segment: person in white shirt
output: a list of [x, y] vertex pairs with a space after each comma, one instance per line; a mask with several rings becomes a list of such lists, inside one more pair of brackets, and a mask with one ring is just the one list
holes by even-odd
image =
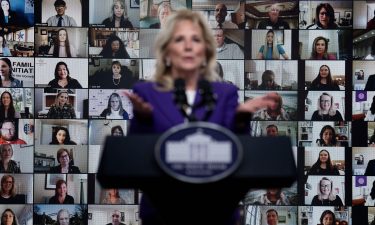
[[66, 3], [64, 0], [56, 0], [54, 4], [57, 15], [55, 15], [47, 19], [47, 24], [48, 26], [69, 27], [73, 26], [76, 27], [77, 25], [76, 21], [71, 17], [64, 14], [67, 8]]
[[220, 3], [215, 6], [215, 17], [216, 21], [210, 21], [210, 26], [213, 28], [232, 29], [238, 29], [238, 26], [235, 24], [229, 21], [226, 21], [225, 19], [227, 15], [227, 8], [225, 4], [221, 3]]
[[220, 59], [243, 59], [244, 57], [242, 50], [241, 50], [237, 44], [233, 43], [229, 44], [225, 43], [224, 38], [225, 40], [224, 30], [222, 29], [216, 29], [214, 33], [215, 38], [217, 45], [217, 58]]

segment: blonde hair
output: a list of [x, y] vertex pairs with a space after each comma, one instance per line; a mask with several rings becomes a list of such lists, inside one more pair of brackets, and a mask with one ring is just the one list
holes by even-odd
[[65, 104], [69, 105], [69, 96], [68, 91], [64, 90], [61, 91], [56, 95], [55, 100], [55, 106], [60, 107], [63, 107], [61, 106], [60, 106], [59, 99], [60, 95], [65, 93], [66, 95], [67, 93], [68, 99], [67, 97], [67, 102]]
[[216, 81], [220, 80], [215, 70], [216, 66], [216, 46], [214, 38], [212, 33], [207, 24], [205, 20], [200, 13], [189, 10], [179, 10], [169, 16], [166, 22], [164, 27], [160, 30], [155, 42], [156, 62], [156, 70], [154, 75], [154, 79], [157, 83], [161, 85], [161, 90], [167, 91], [172, 90], [174, 85], [172, 76], [171, 71], [171, 67], [166, 65], [166, 56], [168, 51], [167, 48], [173, 36], [175, 30], [178, 23], [182, 21], [190, 21], [195, 24], [199, 25], [202, 30], [202, 34], [206, 45], [206, 65], [202, 65], [200, 72], [201, 76], [209, 81]]
[[273, 34], [272, 49], [272, 59], [280, 59], [280, 54], [277, 45], [277, 38], [276, 34], [273, 30], [269, 30], [266, 34], [265, 40], [265, 44], [263, 50], [263, 59], [266, 59], [268, 51], [268, 45], [267, 36], [270, 32], [271, 33]]
[[320, 181], [318, 183], [318, 198], [321, 202], [322, 201], [324, 200], [322, 195], [324, 195], [321, 192], [321, 183], [323, 180], [331, 182], [330, 183], [330, 192], [328, 196], [328, 200], [330, 201], [334, 201], [336, 199], [336, 195], [333, 189], [333, 181], [326, 177], [322, 177]]
[[330, 102], [331, 104], [330, 108], [328, 112], [329, 116], [335, 116], [336, 114], [336, 110], [333, 104], [333, 96], [326, 92], [323, 92], [318, 99], [318, 113], [321, 117], [323, 115], [323, 111], [321, 106], [321, 102], [320, 102], [323, 95], [324, 97], [324, 95], [329, 97], [330, 98]]

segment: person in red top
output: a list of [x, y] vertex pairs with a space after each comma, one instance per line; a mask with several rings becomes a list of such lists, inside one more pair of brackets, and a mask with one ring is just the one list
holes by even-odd
[[28, 144], [23, 140], [18, 138], [18, 129], [16, 129], [15, 123], [14, 121], [6, 120], [1, 124], [1, 130], [0, 128], [1, 135], [0, 140], [0, 144]]

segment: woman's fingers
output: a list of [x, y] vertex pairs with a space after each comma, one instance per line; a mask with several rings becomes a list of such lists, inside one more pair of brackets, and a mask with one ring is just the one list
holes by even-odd
[[133, 110], [140, 113], [144, 113], [147, 114], [152, 112], [152, 107], [149, 103], [144, 101], [141, 97], [134, 93], [132, 93], [125, 91], [124, 93], [129, 99], [132, 102], [133, 106]]
[[244, 112], [248, 112], [252, 113], [261, 109], [271, 107], [271, 108], [276, 104], [277, 104], [278, 95], [276, 92], [272, 92], [262, 96], [256, 97], [252, 99], [250, 99], [239, 105], [241, 106], [238, 107], [238, 111]]

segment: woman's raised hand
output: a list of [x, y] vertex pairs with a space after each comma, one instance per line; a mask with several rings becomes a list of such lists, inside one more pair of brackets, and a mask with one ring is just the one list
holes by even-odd
[[151, 115], [151, 114], [153, 110], [152, 106], [147, 102], [144, 101], [141, 97], [134, 93], [131, 93], [127, 91], [124, 91], [124, 93], [129, 99], [132, 103], [133, 107], [133, 111], [142, 115]]

